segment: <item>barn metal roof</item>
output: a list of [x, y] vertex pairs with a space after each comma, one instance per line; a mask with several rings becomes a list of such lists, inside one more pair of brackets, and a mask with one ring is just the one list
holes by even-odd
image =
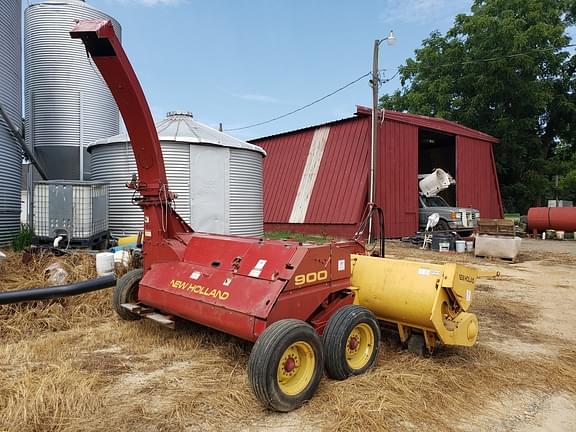
[[[443, 119], [389, 110], [383, 110], [385, 119], [405, 123], [454, 135], [458, 135], [490, 142], [495, 143], [499, 143], [499, 139], [490, 135], [462, 125], [456, 122]], [[308, 126], [302, 128], [261, 137], [249, 140], [255, 142], [269, 138], [302, 131], [349, 121], [359, 117], [371, 116], [371, 108], [358, 105], [354, 116], [319, 124]]]

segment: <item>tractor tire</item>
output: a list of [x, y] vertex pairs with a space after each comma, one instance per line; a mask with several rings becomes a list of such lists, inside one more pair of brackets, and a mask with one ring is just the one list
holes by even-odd
[[121, 305], [125, 303], [133, 303], [137, 302], [137, 295], [139, 283], [143, 276], [143, 269], [135, 269], [128, 272], [118, 280], [114, 289], [112, 299], [113, 306], [116, 312], [121, 319], [130, 321], [137, 320], [141, 318], [139, 315], [135, 314], [124, 308]]
[[410, 337], [407, 342], [407, 349], [408, 351], [421, 357], [425, 357], [428, 351], [425, 343], [423, 335], [419, 334], [412, 333]]
[[257, 340], [251, 352], [248, 364], [248, 377], [253, 391], [257, 399], [267, 407], [280, 412], [289, 412], [299, 407], [314, 395], [321, 380], [323, 369], [323, 352], [320, 338], [312, 327], [303, 321], [295, 319], [286, 319], [275, 322], [266, 329]]
[[325, 365], [327, 373], [333, 379], [342, 380], [352, 376], [362, 374], [374, 366], [380, 349], [381, 333], [379, 324], [372, 312], [364, 307], [356, 305], [348, 305], [341, 308], [329, 319], [323, 335], [323, 341], [325, 356]]

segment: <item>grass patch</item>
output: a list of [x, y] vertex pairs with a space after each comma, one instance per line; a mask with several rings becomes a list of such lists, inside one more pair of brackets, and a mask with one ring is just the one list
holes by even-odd
[[316, 234], [306, 234], [287, 231], [269, 231], [265, 233], [265, 238], [271, 240], [291, 240], [301, 242], [326, 243], [332, 240], [332, 238], [326, 235]]
[[29, 225], [25, 224], [21, 224], [20, 228], [20, 232], [13, 238], [12, 242], [12, 246], [13, 250], [18, 252], [23, 250], [31, 245], [34, 235], [33, 229]]

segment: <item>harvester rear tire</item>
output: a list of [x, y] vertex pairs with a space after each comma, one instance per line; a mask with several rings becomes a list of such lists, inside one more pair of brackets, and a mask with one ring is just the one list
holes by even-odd
[[257, 399], [268, 408], [281, 412], [289, 412], [299, 407], [306, 401], [312, 398], [316, 391], [321, 380], [323, 369], [323, 352], [320, 338], [312, 327], [303, 321], [295, 319], [286, 319], [275, 322], [266, 329], [257, 340], [251, 352], [248, 364], [248, 377], [254, 393]]
[[139, 283], [143, 276], [143, 269], [135, 269], [128, 272], [120, 278], [117, 282], [113, 292], [112, 301], [114, 309], [121, 319], [132, 321], [140, 319], [140, 316], [122, 307], [121, 304], [130, 303], [135, 303], [137, 300], [137, 295]]
[[380, 348], [381, 332], [377, 319], [371, 311], [364, 307], [357, 305], [346, 305], [338, 310], [329, 320], [323, 334], [323, 340], [326, 372], [332, 379], [343, 380], [351, 376], [362, 374], [373, 367], [376, 362]]

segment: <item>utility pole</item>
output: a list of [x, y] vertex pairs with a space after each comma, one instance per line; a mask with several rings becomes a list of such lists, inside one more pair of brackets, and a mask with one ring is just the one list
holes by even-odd
[[368, 241], [369, 245], [373, 239], [373, 234], [372, 211], [375, 205], [376, 183], [377, 146], [378, 132], [377, 134], [378, 118], [378, 106], [379, 80], [378, 68], [379, 60], [379, 46], [383, 41], [387, 41], [387, 44], [391, 46], [395, 43], [396, 39], [394, 32], [390, 31], [389, 35], [385, 38], [375, 40], [373, 50], [372, 74], [371, 78], [372, 94], [371, 139], [370, 164], [369, 197], [369, 202]]
[[369, 215], [368, 238], [368, 245], [373, 241], [372, 210], [375, 204], [375, 169], [377, 157], [377, 120], [379, 79], [378, 74], [379, 50], [380, 40], [374, 40], [372, 71], [371, 83], [372, 89], [372, 106], [371, 131], [370, 171], [369, 192]]

